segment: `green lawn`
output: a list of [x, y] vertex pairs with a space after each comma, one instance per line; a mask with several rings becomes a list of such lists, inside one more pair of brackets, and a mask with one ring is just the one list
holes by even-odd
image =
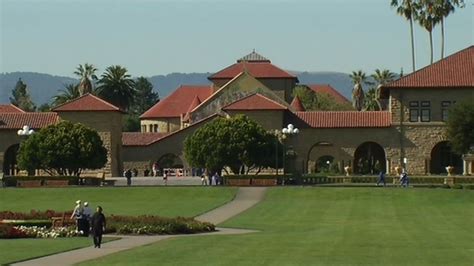
[[61, 211], [67, 210], [72, 211], [75, 205], [75, 201], [79, 199], [90, 202], [91, 206], [101, 205], [104, 209], [104, 214], [141, 215], [139, 214], [157, 215], [169, 217], [180, 216], [193, 217], [223, 204], [231, 200], [234, 196], [236, 192], [235, 188], [191, 187], [123, 187], [99, 188], [41, 188], [23, 189], [9, 188], [0, 190], [0, 210], [20, 211], [28, 212], [32, 209], [41, 210], [51, 209]]
[[[136, 215], [142, 214], [157, 215], [169, 217], [179, 216], [192, 217], [205, 212], [232, 200], [236, 192], [236, 188], [190, 187], [161, 187], [135, 188], [85, 188], [13, 189], [0, 189], [0, 210], [23, 211], [27, 212], [32, 209], [43, 210], [49, 209], [60, 210], [72, 210], [77, 199], [90, 202], [92, 206], [99, 204], [103, 207], [106, 215], [111, 214]], [[92, 245], [91, 239], [81, 238], [59, 238], [57, 239], [0, 239], [0, 265], [15, 261], [42, 256], [86, 246]]]
[[173, 265], [470, 265], [474, 265], [474, 191], [462, 190], [428, 189], [354, 188], [276, 188], [269, 190], [265, 201], [257, 206], [222, 225], [230, 227], [249, 228], [262, 230], [262, 232], [247, 235], [198, 237], [167, 240], [85, 263], [85, 265]]

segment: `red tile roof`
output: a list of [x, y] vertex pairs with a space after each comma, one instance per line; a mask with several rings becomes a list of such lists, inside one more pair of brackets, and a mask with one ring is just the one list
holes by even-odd
[[23, 113], [0, 113], [0, 129], [20, 129], [27, 124], [30, 128], [37, 129], [42, 128], [47, 126], [58, 122], [58, 114], [51, 112], [40, 113], [34, 112], [28, 112]]
[[285, 110], [288, 108], [281, 104], [262, 95], [258, 93], [252, 94], [238, 100], [226, 106], [222, 107], [222, 110]]
[[145, 146], [157, 141], [162, 138], [170, 134], [171, 133], [151, 133], [131, 132], [123, 132], [122, 135], [122, 145], [125, 146]]
[[301, 112], [305, 111], [305, 109], [298, 96], [295, 96], [291, 103], [291, 107], [297, 112]]
[[0, 113], [25, 113], [25, 111], [16, 106], [12, 104], [6, 104], [4, 105], [0, 105]]
[[209, 85], [201, 85], [197, 86], [183, 85], [176, 89], [173, 93], [156, 104], [140, 116], [141, 119], [153, 118], [172, 117], [180, 117], [184, 113], [188, 111], [194, 100], [196, 95], [201, 102], [208, 98], [213, 92], [213, 88]]
[[449, 56], [434, 63], [426, 67], [414, 72], [388, 84], [383, 87], [386, 88], [432, 88], [455, 87], [474, 87], [474, 46], [469, 47]]
[[390, 127], [391, 123], [391, 112], [382, 111], [368, 111], [364, 112], [350, 111], [329, 111], [325, 112], [298, 112], [295, 114], [313, 128], [365, 128], [372, 127], [376, 128], [385, 127]]
[[256, 78], [284, 78], [297, 79], [297, 77], [277, 67], [269, 62], [263, 61], [259, 62], [242, 62], [236, 63], [210, 76], [208, 79], [231, 79], [233, 78], [242, 72], [247, 71], [251, 75]]
[[114, 105], [91, 94], [86, 94], [75, 99], [58, 106], [52, 109], [52, 110], [56, 112], [81, 111], [115, 111], [122, 112], [122, 110]]
[[322, 93], [327, 94], [333, 97], [336, 101], [337, 102], [341, 104], [349, 103], [351, 102], [340, 93], [338, 91], [328, 84], [309, 84], [311, 85], [307, 85], [310, 89], [317, 93]]

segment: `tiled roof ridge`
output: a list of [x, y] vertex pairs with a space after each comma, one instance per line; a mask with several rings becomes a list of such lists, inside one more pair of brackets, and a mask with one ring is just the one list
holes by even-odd
[[0, 106], [4, 106], [6, 107], [13, 108], [13, 109], [17, 111], [15, 112], [21, 113], [25, 113], [27, 112], [17, 106], [11, 103], [9, 104], [0, 104]]
[[[87, 97], [91, 97], [94, 99], [99, 101], [113, 109], [115, 111], [124, 112], [120, 108], [90, 93], [87, 93], [83, 95], [71, 100], [61, 104], [53, 108], [52, 111], [58, 110], [60, 108], [68, 105], [75, 102], [79, 101], [79, 100]], [[77, 110], [80, 111], [82, 110]], [[61, 111], [60, 109], [59, 111]]]
[[295, 111], [303, 111], [304, 113], [305, 109], [302, 103], [301, 102], [300, 97], [299, 99], [298, 95], [295, 95], [295, 96], [292, 101], [290, 105], [290, 106], [294, 108]]
[[[431, 68], [437, 67], [448, 60], [452, 60], [454, 56], [455, 57], [458, 56], [463, 53], [467, 53], [470, 49], [474, 50], [474, 45], [472, 45], [465, 48], [447, 56], [438, 60], [438, 61], [423, 67], [413, 72], [403, 76], [387, 84], [383, 85], [384, 88], [399, 88], [404, 86], [398, 84], [417, 75]], [[465, 85], [465, 87], [470, 87], [474, 86], [474, 83], [473, 83], [469, 85]], [[414, 86], [417, 87], [426, 87], [424, 86]], [[474, 57], [472, 60], [474, 61]], [[409, 87], [411, 86], [407, 86], [405, 87]], [[427, 86], [430, 87], [432, 86]]]

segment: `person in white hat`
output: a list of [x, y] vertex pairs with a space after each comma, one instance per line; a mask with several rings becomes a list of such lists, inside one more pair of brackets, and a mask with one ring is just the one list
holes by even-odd
[[83, 208], [81, 202], [81, 200], [77, 200], [76, 203], [76, 205], [71, 216], [71, 219], [76, 219], [77, 231], [81, 232], [83, 230], [82, 227], [82, 222]]

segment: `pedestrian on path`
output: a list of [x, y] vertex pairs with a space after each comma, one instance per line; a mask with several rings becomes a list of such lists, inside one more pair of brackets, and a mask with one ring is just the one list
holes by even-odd
[[89, 236], [90, 228], [90, 223], [92, 215], [92, 211], [90, 207], [88, 202], [84, 202], [83, 213], [83, 226], [84, 236]]
[[202, 174], [201, 177], [201, 185], [203, 186], [207, 186], [208, 184], [207, 185], [207, 180], [204, 174]]
[[131, 186], [131, 183], [132, 173], [131, 169], [127, 169], [125, 172], [125, 174], [124, 174], [127, 180], [127, 186]]
[[100, 248], [101, 246], [102, 236], [105, 231], [106, 225], [106, 220], [104, 214], [101, 212], [103, 211], [101, 206], [97, 206], [97, 207], [96, 211], [92, 217], [91, 221], [92, 227], [93, 240], [95, 248]]
[[385, 179], [385, 175], [384, 171], [380, 171], [379, 176], [379, 178], [376, 184], [377, 187], [380, 183], [383, 183], [384, 188], [386, 185]]
[[76, 230], [82, 234], [83, 232], [83, 222], [82, 218], [83, 214], [83, 209], [81, 200], [77, 200], [76, 203], [76, 205], [70, 218], [70, 219], [74, 219], [76, 222]]
[[167, 171], [163, 171], [163, 181], [165, 186], [167, 186], [168, 176], [168, 175]]

